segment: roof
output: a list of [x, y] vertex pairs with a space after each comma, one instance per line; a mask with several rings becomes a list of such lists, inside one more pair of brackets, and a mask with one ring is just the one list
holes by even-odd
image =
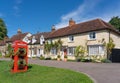
[[13, 42], [17, 40], [21, 40], [29, 33], [21, 33], [14, 35], [8, 40], [11, 42]]
[[50, 33], [51, 32], [44, 32], [35, 34], [32, 35], [36, 37], [35, 38], [37, 41], [34, 43], [40, 43], [40, 37], [43, 35], [45, 39], [47, 39]]
[[66, 36], [71, 35], [83, 33], [93, 31], [103, 30], [107, 29], [117, 32], [119, 35], [120, 33], [117, 31], [116, 30], [113, 26], [108, 23], [107, 23], [104, 21], [100, 19], [95, 19], [93, 20], [92, 20], [85, 22], [77, 24], [70, 26], [66, 26], [68, 27], [61, 28], [50, 33], [48, 38], [53, 38]]

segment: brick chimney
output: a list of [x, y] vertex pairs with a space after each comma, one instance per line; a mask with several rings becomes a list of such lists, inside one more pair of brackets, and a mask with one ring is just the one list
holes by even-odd
[[22, 33], [21, 29], [18, 29], [17, 34], [21, 34]]
[[74, 20], [71, 18], [69, 21], [69, 26], [72, 26], [76, 24]]
[[51, 30], [51, 31], [55, 31], [56, 30], [55, 25], [52, 25]]

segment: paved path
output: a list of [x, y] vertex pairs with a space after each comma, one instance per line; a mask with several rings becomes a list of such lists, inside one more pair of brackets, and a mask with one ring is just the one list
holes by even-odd
[[69, 62], [57, 61], [45, 60], [33, 59], [29, 59], [29, 63], [34, 64], [42, 65], [47, 66], [60, 68], [64, 68], [73, 70], [77, 71], [82, 72], [88, 75], [93, 79], [95, 79], [94, 81], [97, 83], [120, 83], [120, 63], [89, 63], [73, 62]]

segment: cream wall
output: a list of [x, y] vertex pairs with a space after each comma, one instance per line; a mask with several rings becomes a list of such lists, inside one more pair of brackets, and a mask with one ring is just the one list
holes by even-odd
[[94, 40], [89, 40], [89, 32], [80, 34], [73, 35], [74, 37], [74, 41], [73, 42], [69, 42], [69, 39], [68, 41], [69, 36], [68, 36], [57, 38], [52, 39], [53, 42], [59, 40], [57, 39], [61, 39], [62, 42], [63, 40], [63, 46], [65, 46], [72, 47], [81, 45], [85, 47], [87, 45], [92, 45], [99, 44], [103, 44], [102, 40], [104, 39], [106, 43], [109, 42], [109, 32], [106, 30], [103, 30], [99, 31], [93, 31], [96, 32], [96, 39]]
[[120, 50], [120, 35], [119, 35], [114, 32], [110, 32], [110, 36], [113, 40], [115, 44], [115, 48], [119, 48]]

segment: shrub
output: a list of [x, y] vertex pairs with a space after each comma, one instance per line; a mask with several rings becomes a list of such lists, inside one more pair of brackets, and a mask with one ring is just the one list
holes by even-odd
[[51, 60], [51, 57], [47, 57], [47, 58], [44, 59], [46, 60]]
[[57, 58], [60, 58], [60, 55], [58, 55]]
[[81, 59], [81, 62], [92, 62], [92, 60], [90, 59]]
[[101, 62], [106, 63], [111, 63], [111, 61], [107, 59], [102, 59]]
[[67, 58], [67, 55], [65, 55], [64, 58]]
[[44, 60], [45, 59], [41, 54], [40, 59], [40, 60]]

